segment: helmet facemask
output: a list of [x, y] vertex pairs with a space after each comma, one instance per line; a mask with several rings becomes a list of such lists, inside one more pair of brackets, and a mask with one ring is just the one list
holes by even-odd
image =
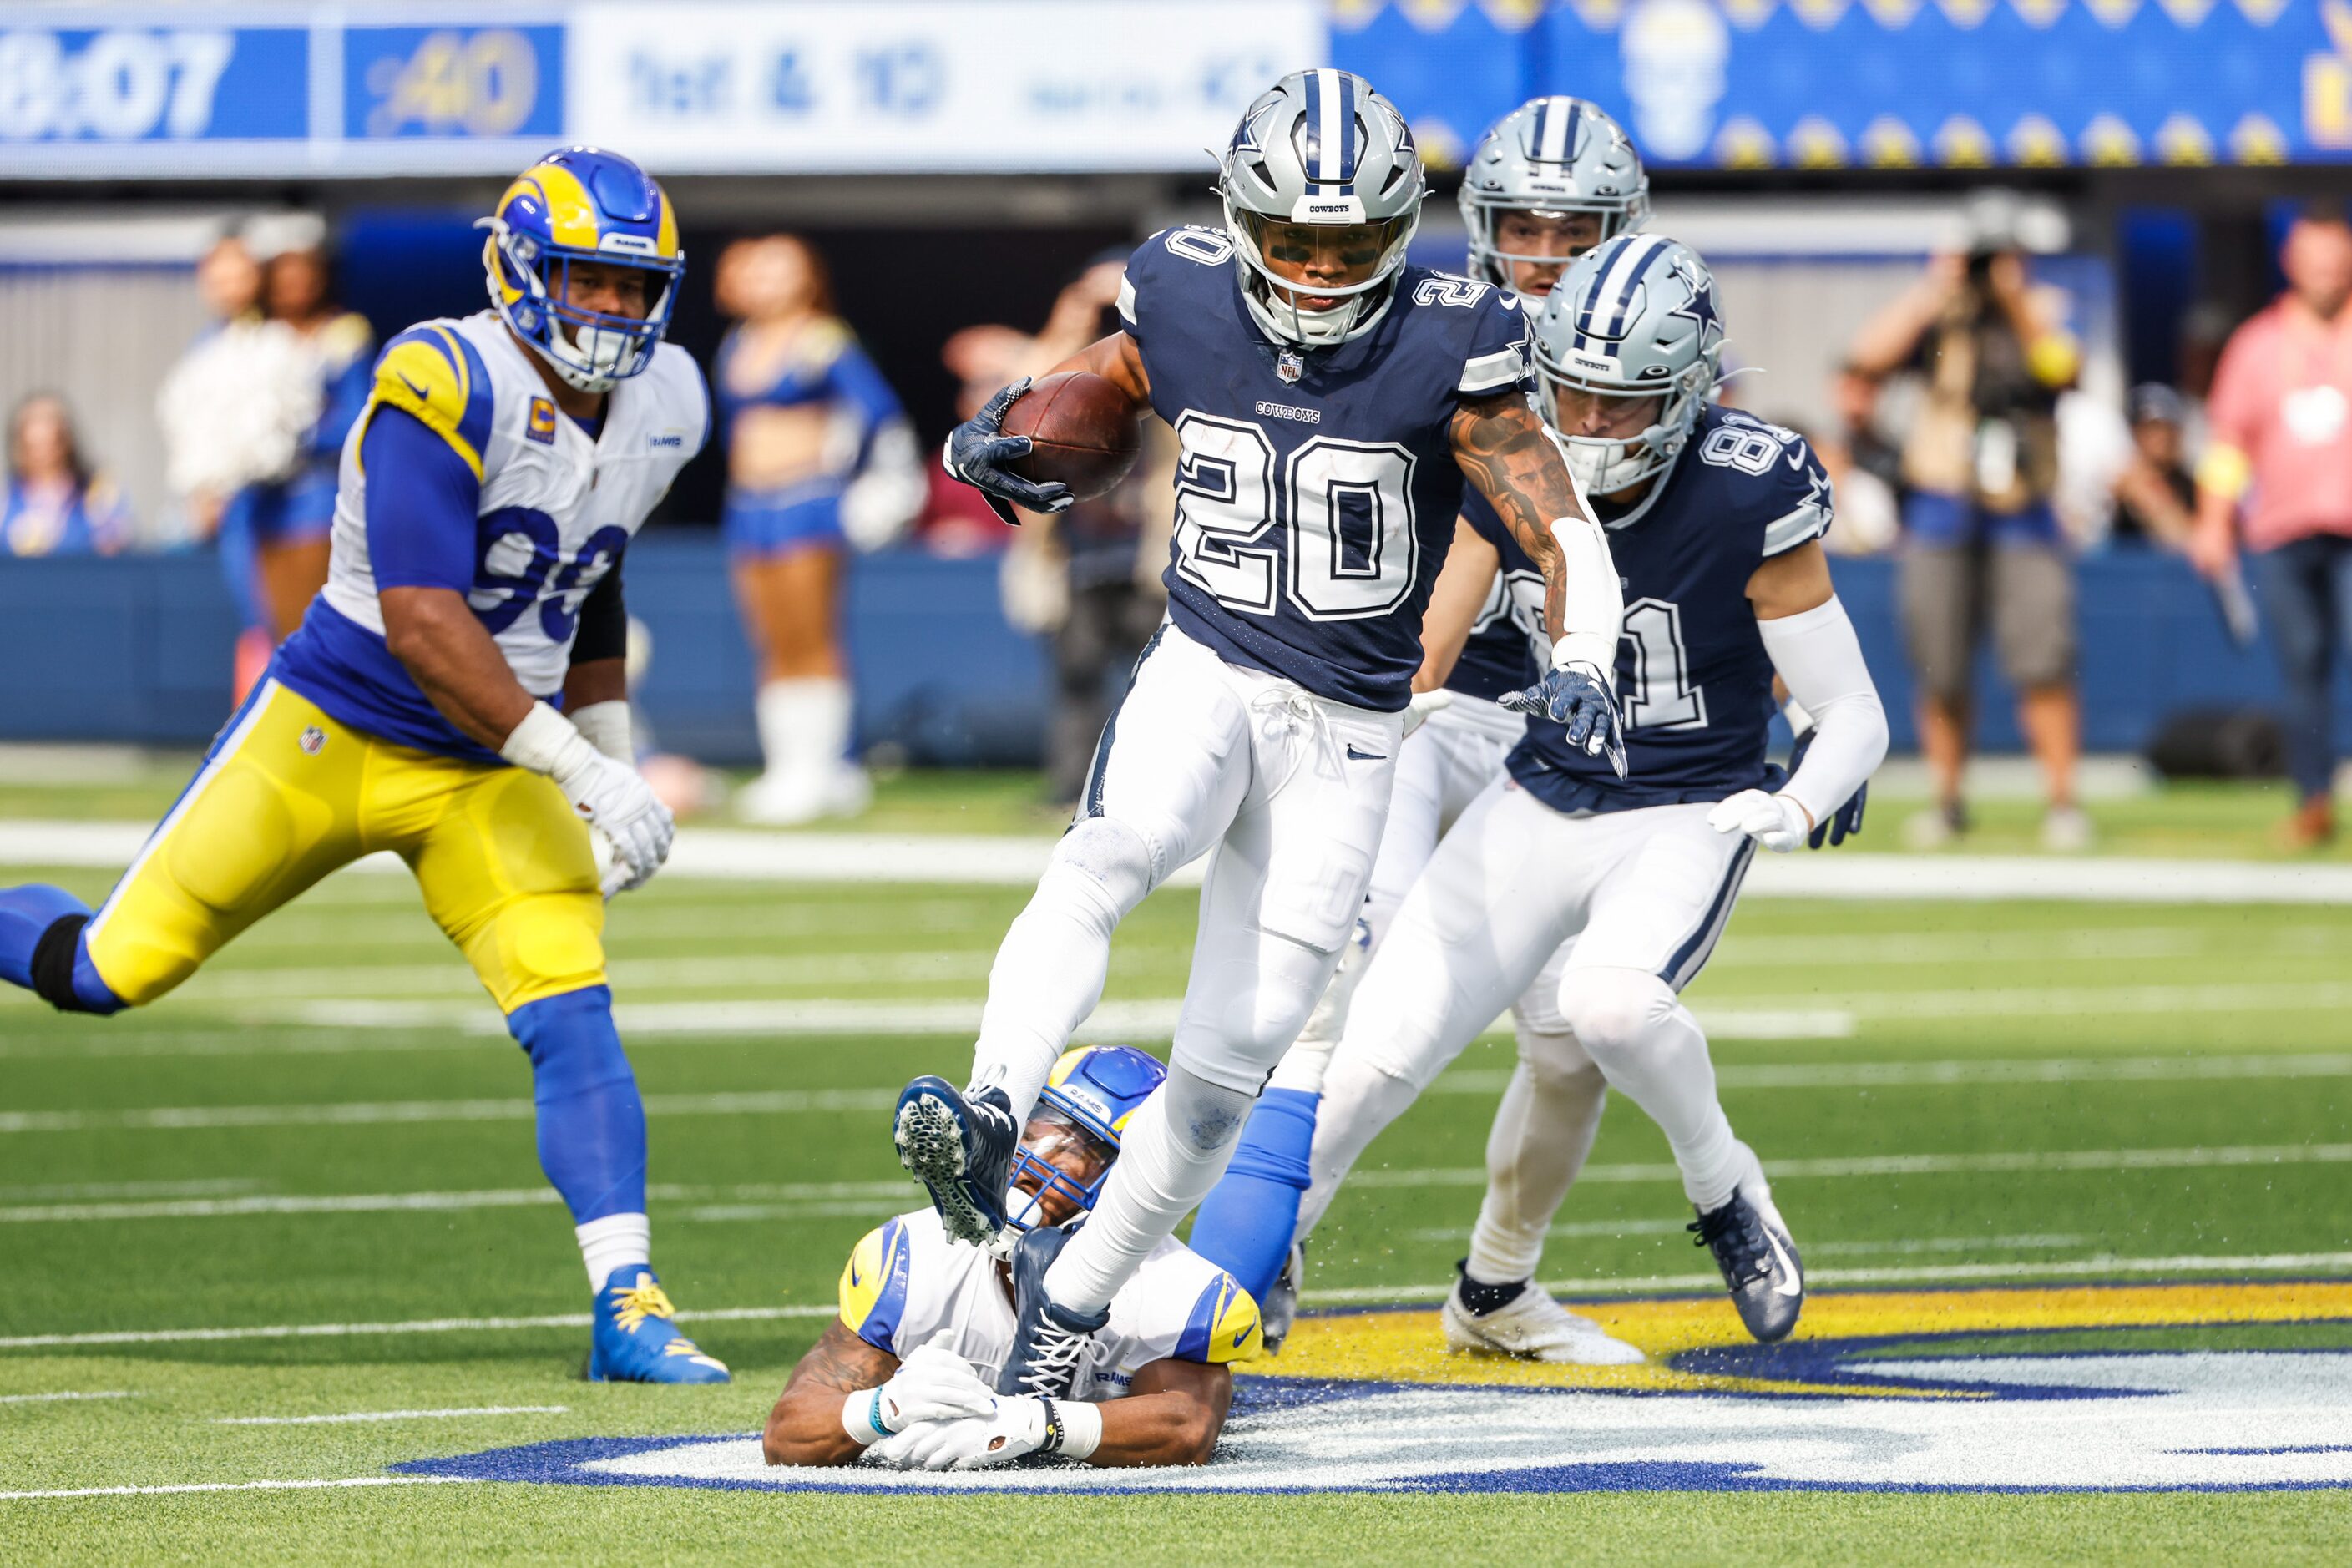
[[[1058, 1106], [1041, 1101], [1028, 1121], [1013, 1163], [1013, 1189], [1007, 1206], [1010, 1226], [1023, 1232], [1042, 1224], [1058, 1224], [1092, 1210], [1118, 1153], [1117, 1147]], [[1055, 1213], [1058, 1205], [1067, 1205], [1070, 1213]]]
[[1713, 363], [1705, 356], [1675, 376], [1631, 385], [1602, 370], [1563, 363], [1537, 347], [1538, 415], [1559, 444], [1567, 465], [1588, 495], [1612, 496], [1667, 470], [1685, 445], [1715, 379]]
[[[628, 247], [628, 236], [608, 236], [609, 250], [550, 245], [492, 216], [479, 223], [490, 231], [483, 255], [492, 300], [504, 321], [545, 359], [566, 384], [582, 392], [607, 393], [620, 381], [641, 374], [649, 364], [667, 326], [685, 259], [641, 253]], [[646, 273], [647, 309], [644, 318], [587, 309], [569, 302], [572, 266], [584, 263], [636, 269]]]
[[[1244, 291], [1253, 310], [1268, 330], [1307, 347], [1325, 347], [1343, 342], [1376, 320], [1402, 266], [1419, 220], [1419, 211], [1376, 222], [1293, 221], [1238, 206], [1227, 192], [1223, 199], [1226, 231], [1243, 265]], [[1306, 268], [1319, 267], [1342, 277], [1359, 276], [1358, 282], [1302, 281], [1276, 269], [1276, 262]], [[1333, 300], [1335, 303], [1312, 311], [1299, 308], [1300, 298]]]

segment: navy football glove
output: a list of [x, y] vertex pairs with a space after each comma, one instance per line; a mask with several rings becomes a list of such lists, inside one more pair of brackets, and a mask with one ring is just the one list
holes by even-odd
[[1627, 761], [1620, 711], [1602, 672], [1588, 664], [1577, 663], [1549, 669], [1537, 685], [1496, 699], [1506, 710], [1544, 717], [1565, 726], [1570, 745], [1607, 760], [1619, 779], [1627, 776]]
[[981, 491], [999, 518], [1009, 526], [1020, 526], [1013, 507], [1055, 514], [1069, 506], [1073, 499], [1067, 486], [1057, 482], [1038, 483], [1009, 471], [1002, 466], [1033, 450], [1030, 437], [1003, 435], [1002, 423], [1010, 405], [1030, 387], [1031, 379], [1026, 377], [998, 391], [974, 416], [955, 427], [949, 436], [941, 458], [948, 474]]
[[[1867, 786], [1866, 781], [1853, 795], [1811, 832], [1807, 841], [1810, 847], [1817, 850], [1828, 846], [1834, 847], [1861, 831], [1866, 805]], [[1812, 741], [1815, 731], [1811, 726], [1796, 737], [1788, 763], [1789, 774], [1793, 777]]]

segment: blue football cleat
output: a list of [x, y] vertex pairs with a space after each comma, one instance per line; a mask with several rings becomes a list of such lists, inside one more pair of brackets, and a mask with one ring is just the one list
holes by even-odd
[[1802, 1267], [1792, 1239], [1765, 1192], [1757, 1202], [1745, 1191], [1736, 1190], [1730, 1198], [1716, 1210], [1699, 1211], [1697, 1219], [1686, 1228], [1695, 1234], [1695, 1243], [1710, 1248], [1746, 1328], [1757, 1342], [1770, 1343], [1785, 1338], [1796, 1325], [1805, 1297]]
[[894, 1140], [901, 1165], [925, 1185], [950, 1238], [979, 1246], [992, 1244], [1009, 1222], [1005, 1205], [1021, 1130], [1003, 1090], [991, 1087], [968, 1099], [942, 1079], [928, 1074], [913, 1079], [900, 1094], [894, 1122]]
[[636, 1264], [615, 1269], [595, 1299], [593, 1316], [592, 1346], [585, 1375], [588, 1381], [687, 1384], [725, 1384], [732, 1381], [726, 1364], [701, 1351], [675, 1327], [676, 1310], [651, 1268]]
[[1023, 1234], [1014, 1245], [1010, 1260], [1016, 1316], [1014, 1338], [996, 1384], [997, 1394], [1065, 1399], [1073, 1397], [1077, 1374], [1090, 1358], [1094, 1334], [1108, 1323], [1108, 1307], [1088, 1315], [1063, 1308], [1051, 1301], [1045, 1289], [1045, 1274], [1072, 1233], [1058, 1226], [1041, 1225]]

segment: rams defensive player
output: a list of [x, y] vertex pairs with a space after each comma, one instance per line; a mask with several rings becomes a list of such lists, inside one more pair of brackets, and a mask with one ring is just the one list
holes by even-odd
[[[1255, 1354], [1260, 1339], [1256, 1305], [1233, 1279], [1172, 1238], [1164, 1238], [1113, 1298], [1107, 1328], [1077, 1345], [1085, 1359], [1070, 1369], [1066, 1397], [1024, 1391], [999, 1396], [992, 1388], [1014, 1342], [1015, 1313], [1009, 1268], [986, 1250], [951, 1245], [938, 1212], [926, 1207], [892, 1219], [859, 1242], [840, 1280], [840, 1315], [796, 1366], [767, 1424], [764, 1448], [770, 1464], [845, 1465], [866, 1455], [898, 1468], [976, 1468], [1050, 1453], [1104, 1466], [1199, 1464], [1211, 1457], [1232, 1397], [1229, 1363]], [[1167, 1075], [1160, 1061], [1129, 1047], [1077, 1047], [1060, 1057], [1021, 1136], [1012, 1194], [1016, 1226], [1063, 1225], [1095, 1204], [1133, 1112]]]
[[95, 914], [62, 889], [32, 885], [0, 891], [0, 976], [68, 1011], [107, 1015], [161, 998], [246, 928], [353, 859], [386, 848], [406, 860], [437, 923], [470, 963], [532, 1062], [541, 1166], [571, 1208], [596, 1300], [588, 1376], [604, 1381], [725, 1382], [728, 1370], [676, 1331], [672, 1308], [649, 1266], [644, 1108], [613, 1021], [602, 943], [603, 899], [589, 825], [614, 849], [603, 896], [643, 884], [667, 856], [672, 819], [634, 767], [625, 690], [621, 560], [631, 537], [708, 434], [706, 389], [689, 355], [661, 342], [684, 264], [671, 203], [633, 162], [608, 152], [576, 147], [549, 154], [512, 183], [484, 226], [491, 311], [423, 323], [394, 337], [376, 363], [369, 403], [343, 446], [329, 583], [104, 905]]

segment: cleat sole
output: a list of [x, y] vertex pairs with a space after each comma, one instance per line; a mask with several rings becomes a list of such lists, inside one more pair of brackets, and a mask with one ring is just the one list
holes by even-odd
[[925, 1095], [900, 1108], [893, 1131], [901, 1165], [928, 1189], [948, 1233], [953, 1239], [984, 1247], [995, 1238], [997, 1226], [969, 1198], [962, 1184], [967, 1169], [961, 1127], [950, 1109], [935, 1098]]

